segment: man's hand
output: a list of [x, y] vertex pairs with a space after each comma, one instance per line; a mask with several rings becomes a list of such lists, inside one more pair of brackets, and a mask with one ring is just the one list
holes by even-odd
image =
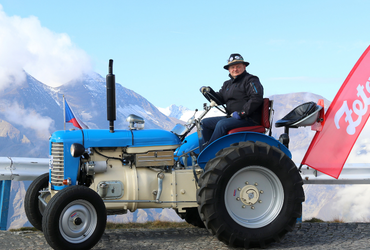
[[239, 112], [235, 111], [232, 113], [232, 117], [236, 119], [240, 120], [245, 118], [245, 112], [243, 111]]
[[205, 86], [203, 86], [200, 88], [200, 91], [203, 95], [205, 92], [209, 92], [209, 87]]

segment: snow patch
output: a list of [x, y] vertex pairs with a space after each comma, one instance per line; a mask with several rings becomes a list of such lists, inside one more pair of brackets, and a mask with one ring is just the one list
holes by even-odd
[[[196, 112], [180, 105], [181, 106], [177, 106], [173, 104], [173, 105], [170, 106], [166, 108], [162, 108], [158, 107], [156, 108], [165, 115], [171, 117], [178, 119], [182, 121], [187, 122], [195, 113], [195, 117], [198, 118], [202, 112], [202, 110], [199, 110]], [[220, 111], [216, 108], [212, 108], [207, 114], [205, 117], [225, 116], [225, 114]]]

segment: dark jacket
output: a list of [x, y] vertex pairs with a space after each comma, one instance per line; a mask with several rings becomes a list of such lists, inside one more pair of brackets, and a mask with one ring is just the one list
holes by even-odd
[[227, 111], [230, 115], [235, 111], [244, 111], [247, 117], [249, 117], [257, 123], [260, 124], [261, 122], [261, 118], [263, 98], [263, 87], [260, 82], [258, 77], [250, 74], [245, 71], [242, 74], [238, 75], [235, 79], [229, 75], [231, 79], [225, 82], [221, 88], [217, 93], [224, 104], [226, 104]]

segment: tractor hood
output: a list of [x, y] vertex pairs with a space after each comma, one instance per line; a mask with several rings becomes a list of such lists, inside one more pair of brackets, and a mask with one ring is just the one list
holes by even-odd
[[181, 142], [179, 138], [174, 134], [168, 131], [155, 129], [151, 130], [115, 130], [113, 134], [108, 130], [101, 130], [88, 129], [84, 130], [62, 131], [57, 131], [51, 136], [50, 141], [53, 142], [61, 142], [69, 144], [76, 143], [82, 143], [86, 148], [91, 147], [157, 147], [170, 146], [171, 148], [179, 146]]

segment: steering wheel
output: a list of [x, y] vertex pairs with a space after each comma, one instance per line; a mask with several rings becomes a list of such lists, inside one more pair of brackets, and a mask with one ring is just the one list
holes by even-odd
[[[216, 93], [211, 87], [207, 87], [207, 89], [202, 93], [206, 99], [210, 102], [213, 100], [217, 105], [216, 108], [220, 111], [225, 114], [227, 114], [227, 110], [226, 107], [220, 99], [218, 95]], [[220, 106], [224, 109], [222, 109], [218, 106]]]

